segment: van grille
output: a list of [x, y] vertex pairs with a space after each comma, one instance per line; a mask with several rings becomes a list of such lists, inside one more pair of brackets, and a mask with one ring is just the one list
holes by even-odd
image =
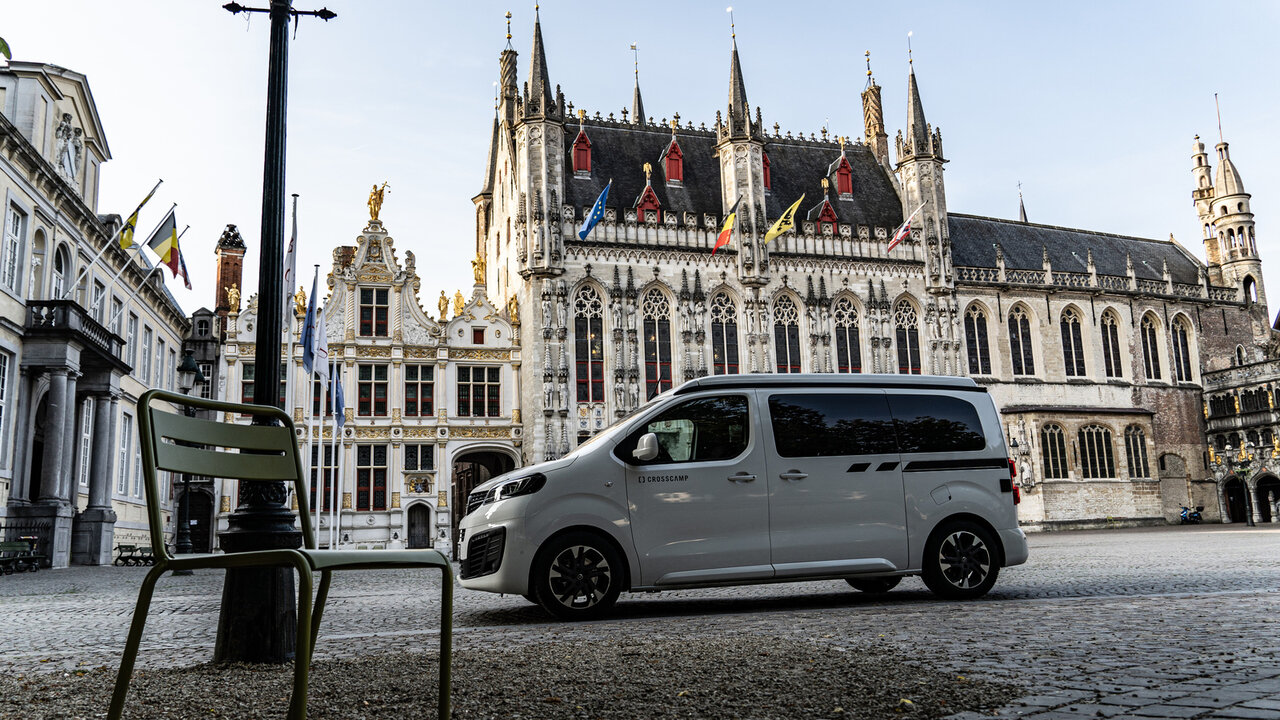
[[488, 494], [486, 491], [476, 491], [469, 494], [467, 500], [466, 512], [469, 514], [484, 504], [486, 498]]
[[505, 542], [505, 528], [496, 528], [478, 533], [470, 538], [467, 547], [467, 558], [462, 562], [461, 577], [467, 579], [492, 574], [498, 570], [501, 563]]

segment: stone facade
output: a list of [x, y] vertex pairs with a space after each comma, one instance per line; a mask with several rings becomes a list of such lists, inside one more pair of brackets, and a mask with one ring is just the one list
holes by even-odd
[[[527, 463], [555, 458], [658, 392], [698, 375], [731, 372], [863, 372], [971, 375], [994, 394], [1019, 461], [1023, 522], [1047, 528], [1110, 523], [1153, 523], [1176, 519], [1180, 504], [1203, 504], [1217, 518], [1205, 448], [1203, 374], [1217, 370], [1224, 347], [1256, 348], [1269, 341], [1270, 331], [1248, 199], [1223, 143], [1218, 147], [1218, 178], [1197, 140], [1197, 210], [1205, 219], [1206, 265], [1179, 243], [966, 215], [947, 208], [942, 131], [927, 122], [915, 73], [907, 75], [908, 126], [891, 142], [884, 128], [880, 88], [869, 74], [864, 99], [864, 140], [767, 131], [759, 108], [749, 107], [736, 44], [731, 57], [729, 103], [711, 125], [645, 117], [636, 87], [632, 109], [606, 116], [578, 111], [550, 81], [539, 22], [535, 22], [532, 63], [523, 87], [517, 80], [517, 52], [500, 53], [498, 102], [484, 183], [475, 199], [478, 254], [486, 258], [491, 286], [520, 317], [520, 345], [537, 361], [521, 366]], [[578, 232], [605, 187], [610, 191], [599, 223], [583, 238]], [[797, 202], [793, 228], [770, 240], [765, 232]], [[716, 246], [730, 212], [735, 213], [730, 243]], [[907, 221], [901, 243], [890, 249], [890, 240]]]
[[[0, 192], [3, 196], [3, 234], [0, 238], [0, 522], [5, 538], [34, 535], [53, 566], [110, 563], [115, 544], [149, 544], [137, 441], [136, 400], [150, 386], [173, 388], [181, 341], [191, 326], [142, 251], [120, 249], [114, 234], [122, 226], [120, 215], [98, 215], [99, 171], [112, 158], [85, 76], [58, 66], [14, 61], [0, 69]], [[165, 509], [172, 507], [166, 483]]]

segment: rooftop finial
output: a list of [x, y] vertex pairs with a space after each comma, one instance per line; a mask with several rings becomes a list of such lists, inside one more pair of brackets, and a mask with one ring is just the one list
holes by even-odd
[[633, 52], [634, 72], [636, 80], [638, 84], [638, 46], [636, 42], [632, 42], [630, 45], [630, 48]]
[[845, 145], [848, 137], [842, 135], [837, 138], [840, 146], [842, 157], [845, 153]]
[[725, 9], [730, 14], [731, 24], [731, 38], [736, 40], [736, 27], [734, 22], [733, 13], [733, 8], [734, 7], [730, 6]]
[[511, 45], [512, 34], [511, 33], [511, 23], [512, 13], [508, 10], [505, 15], [507, 27], [506, 37], [507, 43], [507, 49], [513, 49]]
[[1218, 126], [1220, 138], [1220, 142], [1225, 142], [1223, 135], [1222, 129], [1220, 107], [1218, 97], [1218, 93], [1215, 92], [1214, 96], [1215, 98], [1215, 107], [1217, 114]]
[[911, 43], [911, 38], [913, 34], [913, 31], [909, 31], [907, 35], [908, 47], [909, 65], [913, 65], [913, 61]]
[[652, 167], [650, 163], [647, 162], [643, 164], [643, 170], [646, 176], [646, 183], [649, 183], [652, 170]]
[[578, 116], [580, 128], [582, 132], [584, 123], [587, 113], [585, 109], [578, 109]]
[[867, 68], [866, 73], [869, 78], [872, 76], [872, 72], [870, 62], [870, 50], [865, 51], [866, 62]]
[[496, 81], [493, 82], [495, 100], [494, 98], [494, 106], [496, 110], [499, 106], [499, 83]]

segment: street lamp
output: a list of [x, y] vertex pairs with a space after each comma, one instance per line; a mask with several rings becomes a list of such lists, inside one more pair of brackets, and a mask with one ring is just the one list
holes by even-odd
[[1246, 524], [1251, 527], [1255, 526], [1253, 515], [1253, 505], [1249, 485], [1249, 480], [1252, 474], [1255, 457], [1253, 442], [1247, 441], [1241, 458], [1237, 458], [1231, 445], [1225, 445], [1221, 454], [1214, 454], [1211, 447], [1211, 456], [1210, 465], [1216, 476], [1223, 479], [1230, 475], [1234, 475], [1241, 481], [1245, 502]]
[[[190, 539], [190, 473], [183, 473], [183, 495], [178, 507], [178, 525], [176, 539], [176, 554], [189, 554], [193, 551]], [[189, 395], [196, 385], [208, 382], [195, 360], [192, 349], [185, 350], [183, 359], [177, 368], [177, 375], [179, 388], [183, 395]], [[183, 414], [188, 417], [195, 417], [195, 407], [183, 404]], [[173, 575], [192, 575], [192, 569], [173, 570]]]

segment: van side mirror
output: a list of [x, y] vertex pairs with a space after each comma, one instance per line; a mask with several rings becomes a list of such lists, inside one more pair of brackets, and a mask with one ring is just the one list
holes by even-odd
[[646, 433], [639, 438], [637, 445], [632, 454], [635, 459], [645, 462], [651, 461], [657, 457], [659, 452], [658, 440], [655, 433]]

